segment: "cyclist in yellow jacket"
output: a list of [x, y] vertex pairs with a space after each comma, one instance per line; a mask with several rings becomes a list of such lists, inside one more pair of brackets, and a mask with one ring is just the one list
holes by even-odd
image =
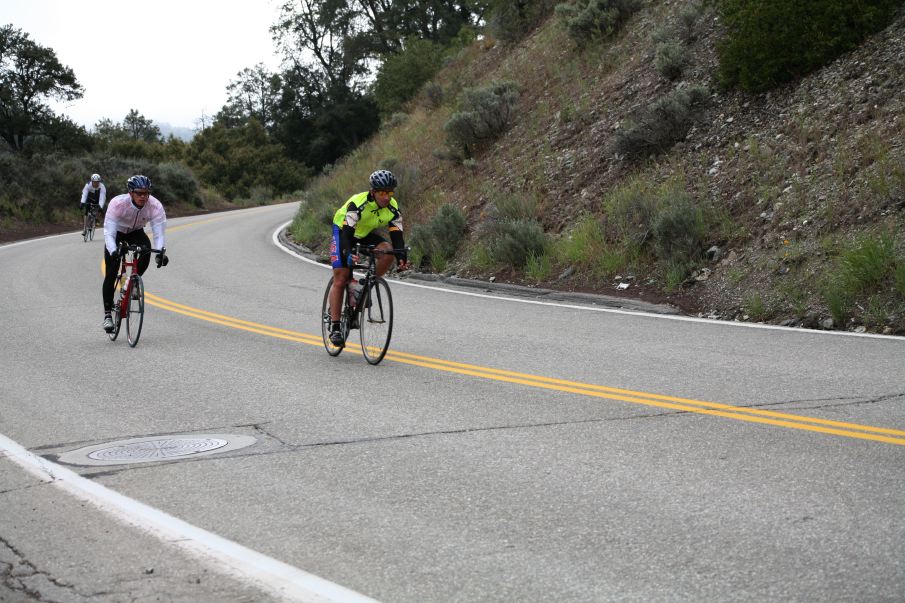
[[[344, 290], [351, 280], [352, 275], [350, 257], [352, 248], [357, 244], [373, 245], [380, 249], [404, 249], [402, 218], [397, 201], [393, 196], [397, 183], [395, 176], [388, 170], [378, 170], [369, 175], [370, 190], [350, 197], [335, 213], [332, 229], [333, 234], [330, 251], [333, 274], [333, 283], [330, 293], [329, 302], [331, 317], [331, 343], [339, 348], [344, 344], [339, 322]], [[379, 257], [377, 263], [377, 273], [380, 277], [387, 272], [395, 256], [401, 270], [409, 266], [404, 252], [398, 255], [384, 255]], [[384, 226], [388, 227], [392, 245], [373, 230]]]

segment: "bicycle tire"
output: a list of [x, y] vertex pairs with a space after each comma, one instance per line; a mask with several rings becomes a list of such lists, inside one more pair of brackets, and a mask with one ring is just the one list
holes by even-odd
[[86, 214], [83, 221], [83, 241], [87, 243], [89, 239], [88, 234], [88, 220], [89, 216], [90, 215]]
[[132, 348], [137, 345], [141, 332], [143, 322], [144, 306], [144, 296], [143, 283], [141, 277], [134, 274], [131, 278], [131, 285], [128, 297], [122, 301], [127, 305], [126, 325], [127, 341]]
[[389, 285], [383, 278], [378, 277], [369, 282], [369, 286], [363, 293], [359, 309], [359, 327], [362, 351], [366, 361], [370, 364], [375, 365], [381, 362], [387, 352], [392, 334], [393, 318], [393, 305]]
[[[108, 335], [111, 341], [115, 341], [117, 338], [120, 331], [122, 316], [120, 301], [115, 301], [111, 315], [114, 325], [113, 331], [109, 332]], [[121, 296], [123, 280], [121, 276], [115, 282], [114, 294], [113, 299], [115, 300], [119, 300]]]
[[96, 217], [92, 217], [91, 223], [88, 229], [88, 240], [92, 242], [96, 227]]
[[[322, 337], [325, 348], [329, 355], [334, 357], [339, 355], [345, 346], [334, 346], [330, 340], [330, 336], [332, 319], [330, 314], [329, 301], [329, 297], [333, 282], [333, 276], [328, 281], [324, 296], [322, 306], [321, 318], [322, 330]], [[348, 339], [349, 325], [348, 312], [346, 308], [347, 301], [345, 292], [343, 296], [344, 301], [340, 321], [340, 326], [344, 342]]]

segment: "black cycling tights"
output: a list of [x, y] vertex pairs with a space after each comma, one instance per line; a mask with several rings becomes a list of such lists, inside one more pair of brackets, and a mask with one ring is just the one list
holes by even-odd
[[[103, 302], [105, 312], [110, 311], [113, 305], [113, 298], [116, 280], [120, 266], [120, 259], [114, 260], [105, 246], [104, 254], [105, 266], [105, 276], [102, 287]], [[146, 233], [142, 230], [137, 230], [129, 233], [117, 233], [116, 239], [117, 245], [124, 240], [128, 244], [144, 246], [151, 249], [151, 243]], [[143, 275], [150, 263], [151, 258], [150, 254], [143, 254], [139, 260], [138, 269], [139, 275]]]

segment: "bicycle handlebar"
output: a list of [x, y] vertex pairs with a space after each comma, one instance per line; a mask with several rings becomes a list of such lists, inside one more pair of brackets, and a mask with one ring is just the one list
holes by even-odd
[[138, 253], [140, 255], [148, 253], [165, 253], [165, 249], [157, 249], [149, 248], [139, 245], [128, 244], [124, 242], [120, 242], [117, 249], [121, 256], [126, 252]]
[[355, 246], [356, 253], [367, 255], [391, 255], [398, 256], [407, 254], [411, 249], [409, 246], [401, 249], [379, 249], [374, 245], [361, 245], [360, 243]]

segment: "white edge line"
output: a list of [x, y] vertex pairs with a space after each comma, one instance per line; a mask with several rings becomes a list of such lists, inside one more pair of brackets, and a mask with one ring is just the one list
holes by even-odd
[[[636, 311], [552, 302], [509, 297], [503, 294], [497, 295], [490, 295], [436, 286], [417, 284], [393, 278], [393, 283], [405, 286], [427, 289], [461, 295], [527, 304], [557, 307], [561, 308], [635, 316], [649, 318], [698, 323], [715, 326], [735, 327], [782, 331], [799, 334], [856, 337], [890, 340], [900, 342], [905, 340], [898, 336], [867, 333], [856, 333], [844, 331], [825, 331], [755, 323], [724, 321], [687, 316], [680, 316], [665, 314], [658, 314]], [[272, 239], [275, 246], [291, 256], [300, 260], [327, 269], [331, 267], [300, 255], [280, 244], [278, 237], [279, 233], [290, 224], [291, 220], [280, 225], [273, 233]]]
[[285, 601], [318, 602], [369, 602], [374, 600], [354, 591], [247, 548], [239, 544], [204, 530], [85, 478], [70, 470], [32, 453], [6, 436], [0, 435], [0, 456], [10, 459], [41, 480], [52, 484], [112, 515], [120, 521], [148, 532], [163, 542], [180, 547], [193, 556], [204, 560], [215, 570], [257, 587]]

